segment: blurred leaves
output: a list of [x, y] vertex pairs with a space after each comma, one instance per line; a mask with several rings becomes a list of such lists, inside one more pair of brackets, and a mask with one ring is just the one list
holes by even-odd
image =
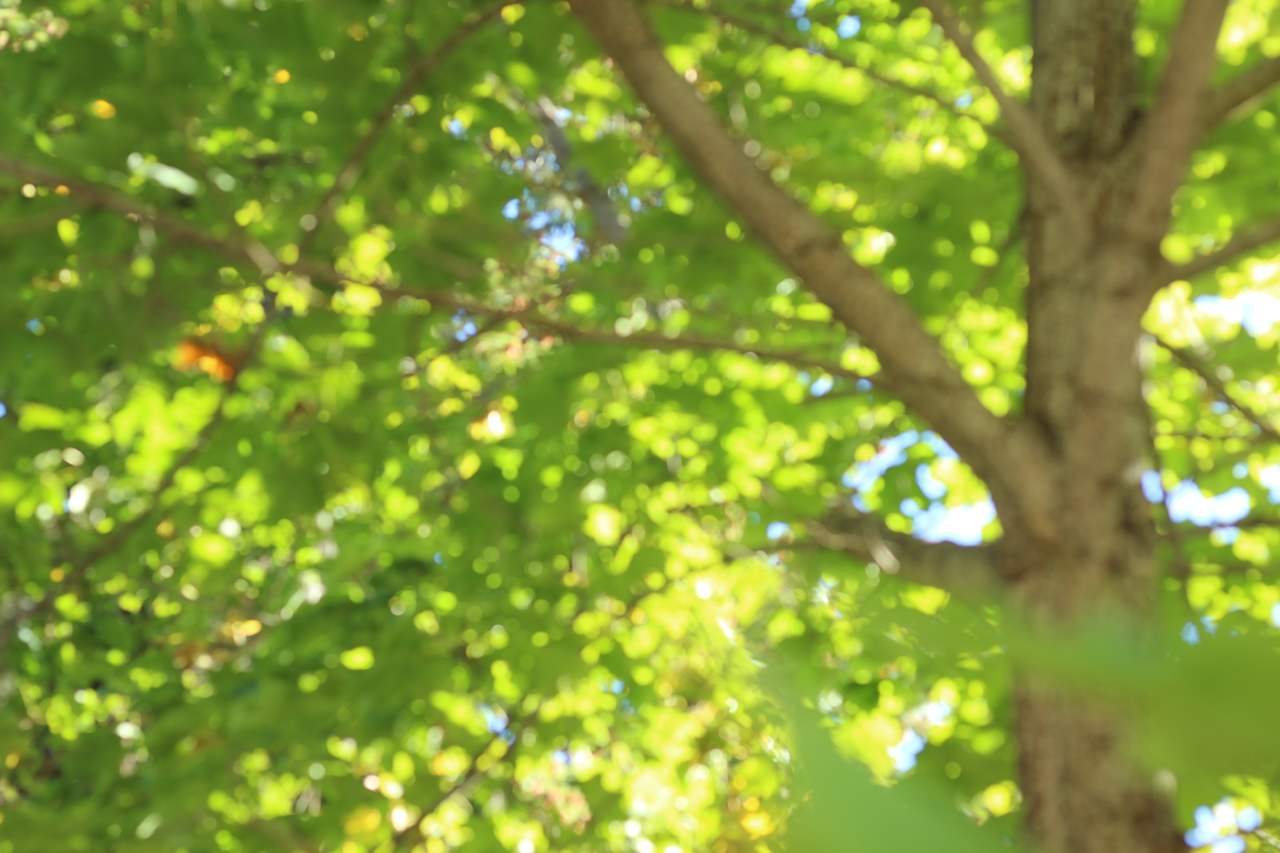
[[[1048, 639], [1018, 631], [1004, 606], [909, 583], [847, 556], [804, 546], [805, 523], [848, 501], [897, 532], [978, 542], [1000, 535], [984, 486], [953, 450], [875, 385], [879, 365], [698, 183], [558, 4], [260, 1], [0, 3], [0, 152], [66, 174], [66, 182], [0, 177], [0, 661], [0, 851], [309, 850], [777, 850], [954, 850], [1007, 849], [1018, 804], [1010, 726], [1009, 668], [1032, 666], [1132, 721], [1134, 753], [1175, 776], [1187, 810], [1231, 792], [1274, 817], [1276, 661], [1278, 527], [1188, 529], [1189, 510], [1163, 529], [1170, 621], [1163, 638], [1131, 639], [1123, 620]], [[1023, 388], [1021, 195], [1015, 157], [986, 131], [997, 110], [920, 14], [844, 0], [777, 11], [721, 6], [759, 25], [729, 25], [702, 4], [650, 10], [675, 62], [775, 178], [824, 217], [922, 318], [993, 412], [1016, 412]], [[1255, 513], [1280, 501], [1280, 456], [1243, 411], [1275, 413], [1275, 257], [1261, 255], [1207, 279], [1167, 287], [1146, 317], [1150, 332], [1205, 357], [1213, 382], [1156, 345], [1145, 349], [1154, 482], [1210, 519], [1221, 495]], [[1213, 134], [1194, 167], [1165, 253], [1181, 260], [1274, 210], [1275, 97]], [[1026, 75], [1024, 3], [971, 3], [984, 51], [1012, 81]], [[1274, 52], [1276, 3], [1236, 4], [1223, 57], [1240, 68]], [[1175, 3], [1145, 3], [1137, 45], [1150, 65]], [[396, 94], [414, 67], [465, 25], [470, 34], [404, 98]], [[603, 235], [580, 177], [587, 175], [625, 232]], [[763, 689], [759, 660], [812, 676]], [[230, 238], [262, 246], [253, 266], [215, 251]], [[722, 342], [728, 346], [638, 347], [635, 336]], [[103, 202], [115, 199], [169, 218], [169, 231]], [[536, 102], [547, 98], [564, 143], [558, 151]], [[596, 332], [578, 342], [532, 317]]]

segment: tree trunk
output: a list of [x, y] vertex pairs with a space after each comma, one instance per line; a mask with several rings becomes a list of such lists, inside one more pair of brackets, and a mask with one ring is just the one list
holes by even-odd
[[1015, 733], [1019, 749], [1019, 775], [1024, 798], [1024, 824], [1037, 850], [1054, 853], [1186, 853], [1186, 847], [1166, 797], [1153, 786], [1151, 779], [1134, 770], [1114, 721], [1048, 689], [1024, 681], [1017, 691]]
[[[1121, 178], [1137, 106], [1136, 63], [1132, 43], [1134, 0], [1032, 0], [1034, 63], [1032, 107], [1076, 182], [1093, 234], [1074, 230], [1060, 200], [1031, 180], [1025, 222], [1029, 279], [1026, 302], [1028, 328], [1026, 417], [1040, 429], [1053, 455], [1058, 525], [1054, 542], [1020, 541], [1009, 535], [1006, 571], [1017, 580], [1017, 595], [1039, 627], [1048, 631], [1113, 604], [1141, 617], [1152, 612], [1157, 590], [1153, 530], [1139, 483], [1145, 440], [1136, 352], [1144, 301], [1136, 284], [1151, 271], [1152, 255], [1126, 228], [1131, 187]], [[1015, 728], [1027, 830], [1037, 848], [1048, 853], [1169, 853], [1186, 850], [1169, 802], [1149, 776], [1131, 763], [1120, 722], [1022, 672], [1015, 693]]]

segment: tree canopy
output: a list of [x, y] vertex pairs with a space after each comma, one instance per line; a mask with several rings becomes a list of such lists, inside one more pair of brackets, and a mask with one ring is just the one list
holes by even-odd
[[1280, 374], [1280, 95], [1280, 3], [1273, 1], [749, 0], [325, 0], [0, 0], [0, 319], [0, 851], [888, 851], [1280, 849]]

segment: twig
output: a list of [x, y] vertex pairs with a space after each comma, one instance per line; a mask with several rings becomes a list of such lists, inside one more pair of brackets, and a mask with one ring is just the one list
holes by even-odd
[[1276, 218], [1244, 230], [1235, 235], [1219, 248], [1197, 256], [1182, 264], [1166, 264], [1161, 268], [1157, 284], [1162, 286], [1172, 281], [1187, 280], [1203, 273], [1212, 271], [1231, 263], [1247, 253], [1271, 243], [1280, 241], [1280, 216]]
[[624, 335], [600, 329], [588, 329], [533, 313], [512, 311], [509, 316], [529, 326], [553, 333], [566, 340], [605, 344], [634, 345], [660, 350], [700, 350], [733, 353], [785, 364], [804, 369], [816, 369], [827, 373], [834, 377], [856, 380], [872, 378], [836, 363], [799, 352], [762, 348], [694, 335], [668, 336], [656, 333], [640, 332]]
[[134, 221], [145, 222], [186, 243], [208, 249], [225, 257], [241, 262], [248, 262], [266, 276], [280, 271], [281, 265], [270, 251], [260, 243], [244, 235], [237, 239], [221, 238], [182, 219], [160, 211], [100, 184], [58, 174], [16, 159], [0, 154], [0, 171], [29, 182], [49, 186], [66, 186], [74, 196], [92, 206], [110, 210]]
[[892, 530], [877, 516], [847, 507], [829, 512], [825, 518], [805, 523], [810, 538], [785, 547], [816, 548], [842, 553], [875, 565], [885, 574], [955, 592], [966, 589], [980, 588], [993, 582], [999, 574], [992, 545], [967, 546], [948, 542], [929, 542]]
[[1181, 579], [1190, 577], [1192, 569], [1182, 538], [1173, 519], [1170, 504], [1170, 497], [1159, 476], [1164, 466], [1157, 444], [1158, 434], [1155, 427], [1155, 422], [1144, 391], [1140, 389], [1138, 401], [1144, 422], [1152, 467], [1156, 474], [1156, 487], [1158, 491], [1158, 502], [1161, 509], [1167, 532], [1167, 536], [1173, 549], [1175, 560], [1175, 576]]
[[[379, 281], [354, 279], [325, 264], [303, 258], [292, 264], [279, 264], [272, 258], [276, 270], [304, 275], [314, 282], [336, 290], [352, 284], [373, 288], [386, 296], [419, 299], [475, 315], [516, 321], [570, 339], [588, 342], [637, 345], [667, 350], [709, 350], [739, 353], [804, 368], [822, 370], [839, 377], [855, 379], [867, 378], [834, 362], [796, 352], [771, 350], [693, 335], [671, 336], [649, 333], [622, 335], [601, 329], [585, 329], [544, 315], [535, 308], [506, 308], [488, 305], [439, 288], [415, 285], [390, 285]], [[157, 212], [101, 185], [68, 178], [0, 156], [0, 170], [49, 184], [63, 183], [101, 207], [147, 222], [159, 230], [181, 241], [208, 248], [230, 259], [246, 260], [259, 251], [271, 255], [266, 249], [246, 238], [240, 239], [214, 237], [183, 220]]]
[[1166, 341], [1157, 335], [1153, 335], [1153, 339], [1159, 346], [1168, 351], [1178, 364], [1196, 374], [1211, 392], [1243, 417], [1256, 428], [1263, 437], [1274, 442], [1280, 442], [1280, 430], [1263, 415], [1255, 411], [1232, 394], [1222, 379], [1217, 376], [1211, 366], [1205, 362], [1195, 353], [1188, 349], [1176, 346]]

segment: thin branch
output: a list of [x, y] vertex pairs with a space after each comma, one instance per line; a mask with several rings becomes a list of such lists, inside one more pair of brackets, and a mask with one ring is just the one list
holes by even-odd
[[[817, 356], [795, 351], [777, 350], [697, 335], [670, 336], [643, 332], [623, 335], [603, 329], [585, 328], [545, 315], [536, 305], [524, 308], [494, 306], [456, 295], [438, 287], [415, 285], [390, 285], [377, 281], [362, 281], [350, 278], [328, 265], [303, 258], [293, 264], [277, 266], [278, 270], [305, 275], [314, 283], [332, 288], [355, 284], [372, 288], [389, 297], [400, 297], [425, 300], [439, 306], [497, 320], [509, 320], [574, 341], [637, 346], [665, 350], [688, 350], [730, 352], [791, 365], [803, 369], [823, 371], [835, 377], [857, 380], [869, 377]], [[218, 238], [207, 234], [184, 220], [158, 213], [104, 186], [68, 178], [0, 156], [0, 170], [45, 183], [67, 185], [83, 198], [99, 206], [150, 224], [160, 231], [179, 240], [208, 248], [230, 259], [243, 260], [268, 250], [243, 238]]]
[[978, 51], [971, 37], [946, 0], [922, 0], [942, 30], [972, 68], [978, 78], [998, 102], [1009, 130], [1009, 140], [1026, 166], [1053, 194], [1081, 234], [1089, 233], [1091, 229], [1082, 204], [1080, 188], [1059, 157], [1043, 128], [1027, 106], [1006, 92], [993, 70]]
[[[422, 809], [422, 817], [404, 829], [396, 832], [393, 837], [393, 849], [399, 849], [414, 841], [413, 831], [426, 819], [435, 815], [438, 810], [455, 797], [467, 795], [472, 788], [484, 780], [488, 773], [489, 766], [481, 767], [481, 763], [497, 744], [504, 741], [503, 733], [495, 733], [470, 759], [470, 767], [458, 780], [443, 791], [432, 801]], [[536, 717], [539, 711], [535, 709], [507, 728], [507, 733], [514, 735], [514, 739], [502, 755], [494, 759], [494, 763], [513, 756], [520, 743], [520, 736]]]
[[[420, 89], [428, 77], [433, 73], [471, 37], [497, 18], [506, 7], [514, 5], [521, 0], [504, 0], [467, 19], [431, 51], [413, 63], [404, 74], [400, 85], [371, 121], [370, 125], [355, 145], [329, 188], [316, 205], [309, 234], [316, 234], [321, 223], [326, 220], [344, 193], [354, 185], [381, 136], [390, 125], [400, 105]], [[303, 239], [310, 242], [309, 236]]]
[[1141, 151], [1136, 196], [1130, 208], [1130, 215], [1145, 237], [1158, 240], [1167, 226], [1173, 195], [1180, 186], [1201, 131], [1202, 108], [1216, 61], [1216, 43], [1229, 0], [1184, 0], [1183, 11], [1175, 32], [1156, 103], [1147, 115], [1135, 140]]
[[863, 397], [868, 391], [858, 387], [834, 389], [825, 394], [808, 396], [801, 402], [805, 405], [812, 406], [832, 402], [839, 402], [851, 399]]
[[242, 235], [238, 238], [221, 238], [181, 218], [162, 212], [103, 185], [61, 175], [16, 159], [0, 154], [0, 171], [25, 181], [48, 186], [66, 186], [73, 197], [91, 206], [106, 209], [138, 222], [144, 222], [185, 243], [208, 249], [227, 258], [251, 264], [265, 276], [280, 271], [281, 265], [270, 251], [260, 243]]
[[1242, 231], [1218, 248], [1207, 253], [1199, 255], [1182, 264], [1166, 264], [1161, 269], [1157, 280], [1159, 287], [1178, 280], [1188, 280], [1198, 275], [1215, 270], [1231, 263], [1254, 250], [1275, 242], [1280, 242], [1280, 217], [1273, 219]]
[[[876, 352], [884, 369], [878, 381], [920, 415], [1001, 494], [1009, 510], [1019, 507], [1031, 529], [1052, 537], [1050, 478], [1043, 475], [1044, 455], [1034, 431], [1014, 426], [987, 410], [945, 354], [938, 341], [925, 330], [913, 310], [872, 271], [854, 261], [840, 234], [773, 182], [726, 131], [715, 113], [668, 63], [662, 47], [631, 0], [572, 0], [571, 8], [604, 49], [701, 178], [832, 311], [834, 317]], [[1019, 470], [1019, 477], [1008, 477], [1009, 470]]]
[[1158, 502], [1175, 562], [1173, 576], [1182, 579], [1190, 577], [1192, 570], [1191, 562], [1188, 558], [1182, 538], [1172, 516], [1170, 495], [1164, 487], [1159, 475], [1165, 465], [1157, 445], [1160, 434], [1156, 431], [1155, 424], [1150, 405], [1147, 400], [1145, 388], [1140, 388], [1138, 403], [1143, 420], [1150, 463], [1157, 474], [1155, 482], [1158, 493]]
[[687, 334], [668, 336], [657, 333], [638, 332], [624, 335], [601, 329], [584, 328], [533, 312], [521, 311], [509, 311], [506, 315], [528, 326], [550, 332], [568, 341], [645, 347], [650, 349], [675, 351], [688, 350], [735, 353], [767, 361], [781, 363], [807, 370], [819, 370], [834, 377], [856, 380], [873, 378], [844, 367], [838, 363], [796, 351], [777, 350], [741, 344], [720, 339]]
[[530, 106], [530, 110], [541, 123], [544, 135], [556, 159], [558, 170], [567, 178], [573, 192], [577, 194], [593, 215], [598, 233], [609, 243], [618, 244], [625, 238], [626, 230], [618, 215], [613, 201], [585, 168], [574, 165], [573, 149], [566, 134], [558, 122], [556, 106], [550, 99], [543, 96]]
[[1153, 338], [1159, 346], [1168, 351], [1178, 364], [1196, 374], [1211, 392], [1255, 427], [1263, 437], [1273, 442], [1280, 442], [1280, 429], [1265, 417], [1237, 398], [1227, 387], [1225, 383], [1215, 372], [1212, 366], [1191, 350], [1174, 345], [1153, 334]]
[[1189, 534], [1210, 534], [1225, 530], [1249, 530], [1280, 529], [1280, 517], [1270, 516], [1248, 516], [1234, 521], [1218, 521], [1205, 524], [1197, 524], [1193, 522], [1180, 522], [1175, 525], [1177, 532], [1184, 535]]
[[998, 578], [994, 545], [967, 546], [946, 542], [927, 542], [890, 529], [876, 516], [849, 508], [831, 513], [820, 521], [807, 523], [806, 529], [813, 543], [825, 550], [836, 551], [877, 566], [882, 572], [914, 582], [954, 591], [979, 588], [993, 584]]
[[1210, 92], [1201, 112], [1201, 131], [1208, 131], [1220, 125], [1235, 113], [1268, 94], [1272, 88], [1280, 84], [1280, 56], [1256, 64]]
[[779, 46], [819, 56], [880, 84], [908, 95], [928, 100], [952, 115], [974, 123], [990, 136], [1007, 144], [1011, 144], [1008, 133], [1004, 128], [988, 124], [972, 113], [962, 109], [953, 101], [949, 101], [932, 90], [892, 77], [837, 53], [820, 48], [741, 16], [714, 8], [694, 5], [688, 0], [665, 0], [664, 4], [676, 9], [707, 15], [725, 25], [763, 38]]
[[1274, 850], [1280, 851], [1280, 837], [1266, 830], [1258, 829], [1251, 833], [1268, 845], [1268, 847]]

